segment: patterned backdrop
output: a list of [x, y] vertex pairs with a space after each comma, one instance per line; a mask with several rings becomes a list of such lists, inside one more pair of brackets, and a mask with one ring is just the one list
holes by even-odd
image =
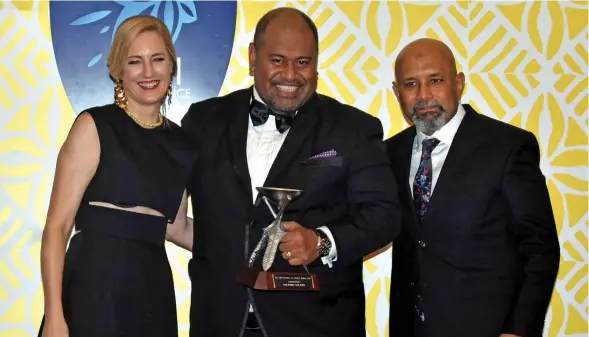
[[[416, 38], [426, 36], [443, 40], [454, 50], [460, 69], [466, 73], [467, 87], [463, 102], [471, 104], [482, 113], [535, 132], [541, 146], [541, 167], [547, 179], [562, 247], [561, 268], [547, 319], [546, 336], [587, 336], [588, 330], [588, 149], [588, 3], [584, 1], [493, 1], [287, 2], [248, 2], [238, 2], [233, 50], [220, 94], [251, 85], [247, 64], [247, 45], [251, 41], [256, 22], [267, 10], [280, 6], [291, 6], [303, 10], [315, 20], [320, 33], [320, 91], [381, 118], [387, 138], [406, 127], [391, 89], [395, 56], [403, 45]], [[40, 241], [51, 189], [57, 153], [77, 113], [72, 107], [60, 78], [53, 50], [48, 1], [4, 1], [0, 6], [0, 337], [35, 336], [43, 308], [39, 261]], [[366, 261], [364, 270], [367, 299], [367, 335], [373, 337], [388, 336], [388, 296], [391, 254], [390, 249]], [[189, 254], [171, 245], [167, 251], [172, 263], [177, 291], [181, 336], [188, 336], [189, 280], [186, 271]], [[177, 107], [171, 111], [171, 118], [178, 122], [185, 110]]]

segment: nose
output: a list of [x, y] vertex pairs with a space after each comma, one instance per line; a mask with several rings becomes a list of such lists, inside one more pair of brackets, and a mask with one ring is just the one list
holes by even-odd
[[295, 66], [293, 62], [288, 62], [285, 67], [283, 71], [283, 77], [288, 81], [293, 81], [296, 77], [296, 71]]
[[432, 93], [430, 85], [426, 82], [425, 84], [420, 84], [418, 88], [418, 99], [421, 100], [430, 100], [432, 97]]
[[153, 74], [154, 73], [153, 66], [152, 62], [150, 61], [143, 63], [143, 74], [146, 78], [150, 78]]

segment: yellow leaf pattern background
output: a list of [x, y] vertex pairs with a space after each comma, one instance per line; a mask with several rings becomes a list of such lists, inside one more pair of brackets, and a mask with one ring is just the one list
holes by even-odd
[[[588, 3], [584, 1], [325, 1], [239, 1], [234, 46], [221, 94], [248, 86], [253, 82], [248, 75], [247, 47], [252, 38], [256, 22], [266, 11], [275, 7], [288, 6], [303, 10], [317, 23], [320, 37], [319, 91], [381, 118], [387, 138], [407, 127], [391, 89], [394, 61], [399, 49], [413, 39], [426, 36], [443, 40], [454, 50], [460, 70], [466, 73], [467, 85], [463, 102], [472, 104], [479, 112], [532, 131], [538, 138], [542, 152], [540, 165], [546, 177], [555, 213], [562, 250], [561, 267], [547, 318], [545, 336], [587, 336], [589, 316], [588, 293], [588, 181], [589, 151], [588, 128]], [[3, 1], [0, 7], [0, 337], [34, 336], [42, 315], [43, 304], [39, 268], [39, 250], [57, 154], [75, 116], [60, 80], [52, 50], [48, 1]], [[391, 249], [365, 261], [364, 276], [367, 300], [366, 317], [367, 335], [371, 337], [388, 336], [388, 306], [391, 260]], [[189, 254], [173, 246], [167, 246], [175, 278], [181, 336], [188, 336], [188, 319], [190, 284], [186, 271]], [[182, 112], [178, 112], [172, 119], [180, 119]]]

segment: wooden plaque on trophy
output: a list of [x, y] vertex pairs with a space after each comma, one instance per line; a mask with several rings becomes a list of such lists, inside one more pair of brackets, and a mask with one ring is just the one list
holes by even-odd
[[278, 272], [266, 271], [245, 267], [238, 272], [238, 281], [243, 284], [253, 289], [271, 291], [319, 291], [320, 289], [319, 282], [317, 276], [314, 274], [287, 272]]

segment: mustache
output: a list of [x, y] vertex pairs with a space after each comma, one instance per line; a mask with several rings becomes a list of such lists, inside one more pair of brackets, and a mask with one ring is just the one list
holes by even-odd
[[424, 101], [419, 101], [412, 106], [412, 113], [414, 116], [417, 110], [417, 109], [426, 108], [438, 108], [441, 112], [445, 112], [443, 107], [438, 101], [432, 100], [422, 100]]

